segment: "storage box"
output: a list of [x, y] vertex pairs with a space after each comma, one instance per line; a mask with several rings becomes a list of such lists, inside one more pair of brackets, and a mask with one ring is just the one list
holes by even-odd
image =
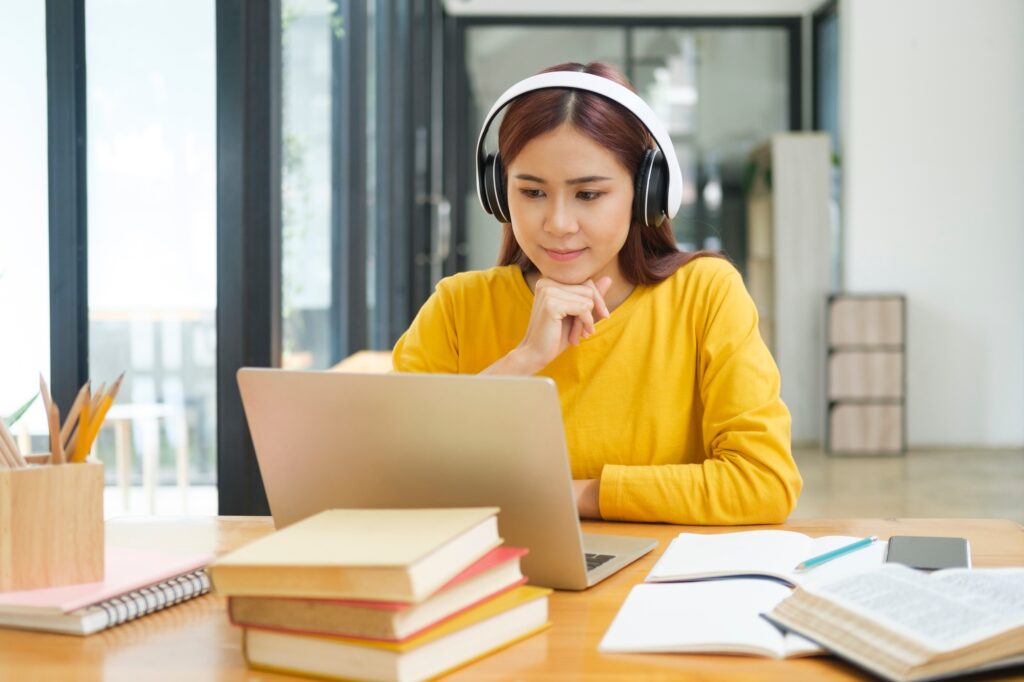
[[904, 353], [897, 351], [834, 351], [828, 357], [828, 399], [833, 400], [868, 399], [887, 399], [900, 400], [903, 396], [904, 369], [903, 364]]
[[26, 468], [0, 470], [0, 591], [20, 590], [101, 581], [104, 576], [104, 524], [103, 503], [104, 469], [102, 463], [86, 463], [55, 465], [33, 465]]
[[834, 454], [854, 454], [897, 455], [902, 454], [905, 448], [903, 406], [898, 404], [847, 404], [837, 404], [830, 413], [829, 436], [829, 450]]

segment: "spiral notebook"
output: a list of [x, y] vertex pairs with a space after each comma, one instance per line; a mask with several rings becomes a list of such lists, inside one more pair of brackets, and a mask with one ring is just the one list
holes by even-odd
[[105, 580], [98, 582], [31, 590], [0, 592], [0, 626], [77, 635], [88, 635], [152, 613], [209, 592], [210, 582], [204, 568], [214, 557], [206, 554], [175, 554], [108, 546], [105, 555]]

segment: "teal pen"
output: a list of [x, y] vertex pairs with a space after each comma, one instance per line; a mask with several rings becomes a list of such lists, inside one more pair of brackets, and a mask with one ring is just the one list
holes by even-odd
[[803, 571], [862, 548], [869, 546], [878, 539], [877, 536], [871, 536], [857, 541], [850, 544], [822, 554], [808, 559], [802, 562], [795, 567], [795, 571]]

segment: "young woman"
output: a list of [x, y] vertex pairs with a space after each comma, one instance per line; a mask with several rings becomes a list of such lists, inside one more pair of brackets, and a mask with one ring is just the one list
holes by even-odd
[[[678, 251], [667, 218], [678, 206], [678, 166], [666, 168], [668, 201], [659, 164], [676, 162], [651, 136], [669, 140], [627, 81], [607, 65], [568, 63], [541, 72], [582, 72], [614, 82], [584, 78], [605, 95], [582, 87], [543, 87], [516, 94], [515, 85], [499, 131], [498, 160], [478, 158], [481, 203], [503, 223], [503, 242], [498, 266], [481, 272], [464, 272], [442, 280], [394, 349], [393, 362], [397, 371], [548, 376], [557, 383], [580, 517], [691, 524], [745, 524], [782, 522], [794, 507], [803, 484], [790, 452], [790, 414], [780, 398], [780, 374], [758, 331], [758, 314], [735, 267], [719, 256]], [[674, 204], [653, 208], [644, 201]]]

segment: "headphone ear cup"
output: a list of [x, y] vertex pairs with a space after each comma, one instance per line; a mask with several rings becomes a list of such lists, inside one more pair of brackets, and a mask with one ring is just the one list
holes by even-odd
[[668, 175], [664, 155], [657, 149], [648, 149], [641, 163], [635, 182], [634, 203], [633, 212], [634, 220], [642, 223], [648, 227], [657, 227], [663, 222], [667, 214]]
[[509, 223], [510, 221], [507, 199], [507, 185], [504, 168], [498, 153], [486, 156], [483, 168], [483, 181], [485, 197], [485, 208], [501, 223]]

